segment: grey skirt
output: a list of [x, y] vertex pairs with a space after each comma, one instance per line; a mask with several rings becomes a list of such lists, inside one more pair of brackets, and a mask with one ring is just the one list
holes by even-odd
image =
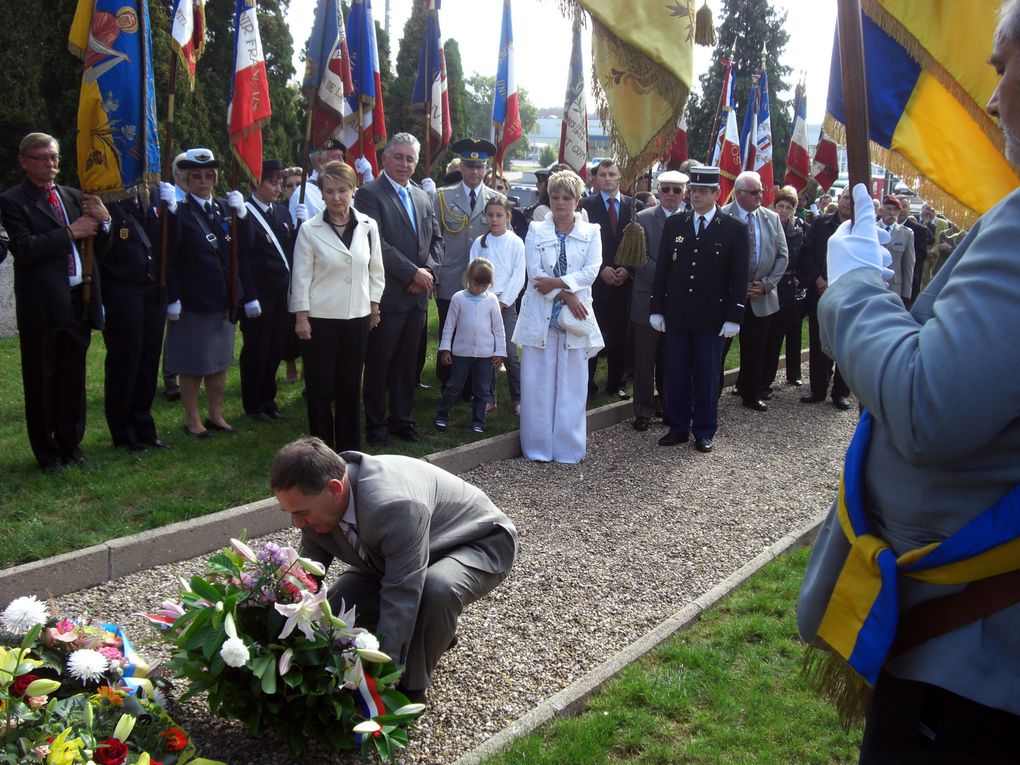
[[213, 314], [199, 313], [183, 310], [179, 321], [167, 321], [165, 368], [168, 373], [195, 376], [211, 375], [228, 369], [233, 361], [235, 325], [228, 321], [226, 312]]

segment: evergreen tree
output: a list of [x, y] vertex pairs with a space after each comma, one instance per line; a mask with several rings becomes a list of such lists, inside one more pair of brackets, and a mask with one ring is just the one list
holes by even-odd
[[[475, 73], [467, 81], [467, 135], [490, 138], [492, 133], [492, 106], [495, 83], [495, 77], [482, 75]], [[528, 152], [527, 134], [537, 126], [538, 108], [531, 102], [526, 89], [518, 87], [518, 100], [520, 116], [525, 136], [513, 144], [505, 157], [512, 159], [526, 157]]]
[[768, 79], [773, 151], [774, 178], [781, 180], [785, 172], [786, 158], [791, 130], [791, 101], [779, 99], [778, 93], [790, 90], [787, 79], [792, 69], [779, 63], [790, 35], [784, 29], [786, 14], [778, 15], [768, 0], [723, 0], [722, 21], [718, 29], [718, 42], [710, 69], [700, 77], [701, 96], [691, 95], [688, 106], [688, 134], [691, 157], [706, 162], [705, 152], [713, 138], [714, 129], [713, 122], [719, 102], [725, 68], [718, 62], [732, 54], [736, 61], [734, 65], [735, 76], [734, 97], [740, 129], [748, 104], [753, 75], [762, 63], [762, 52], [766, 49], [765, 64]]
[[415, 3], [410, 16], [405, 23], [397, 54], [396, 73], [391, 90], [387, 90], [386, 108], [389, 136], [401, 132], [408, 132], [420, 138], [423, 133], [423, 119], [411, 113], [410, 105], [425, 31], [426, 13], [421, 4]]

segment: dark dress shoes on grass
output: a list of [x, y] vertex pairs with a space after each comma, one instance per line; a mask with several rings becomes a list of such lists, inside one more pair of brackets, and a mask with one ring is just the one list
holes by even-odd
[[397, 432], [397, 436], [401, 439], [408, 442], [415, 443], [422, 441], [422, 438], [415, 428], [411, 427], [407, 427]]
[[151, 439], [144, 442], [146, 446], [157, 449], [162, 449], [164, 450], [172, 448], [171, 445], [163, 441], [157, 437]]
[[709, 453], [713, 451], [713, 440], [710, 438], [698, 438], [695, 442], [695, 447], [698, 452]]
[[[247, 416], [254, 420], [261, 422], [270, 422], [274, 419], [267, 413], [263, 412], [255, 412], [253, 413], [247, 413]], [[209, 426], [207, 421], [207, 427]]]
[[206, 418], [203, 423], [208, 430], [217, 431], [225, 433], [235, 433], [235, 428], [229, 426], [225, 427], [217, 424], [209, 418]]
[[210, 438], [214, 435], [210, 430], [194, 431], [190, 430], [187, 426], [183, 426], [183, 431], [188, 435], [195, 438], [202, 439], [206, 439]]
[[687, 434], [675, 433], [671, 431], [658, 440], [658, 444], [661, 446], [673, 446], [679, 444], [689, 442], [689, 435]]

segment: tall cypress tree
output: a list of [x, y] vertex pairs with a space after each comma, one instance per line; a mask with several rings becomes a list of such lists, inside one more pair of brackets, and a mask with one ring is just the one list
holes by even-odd
[[791, 101], [780, 99], [777, 94], [791, 89], [787, 81], [792, 69], [779, 63], [790, 35], [784, 29], [787, 13], [777, 14], [768, 0], [723, 0], [722, 21], [718, 30], [718, 42], [710, 69], [700, 77], [701, 96], [691, 96], [688, 108], [688, 132], [691, 157], [706, 162], [705, 153], [711, 142], [714, 131], [713, 122], [719, 102], [725, 68], [718, 62], [732, 55], [736, 59], [734, 95], [740, 128], [748, 103], [753, 74], [761, 66], [763, 50], [765, 53], [765, 68], [768, 78], [773, 150], [774, 178], [781, 179], [785, 173], [786, 157], [791, 129]]

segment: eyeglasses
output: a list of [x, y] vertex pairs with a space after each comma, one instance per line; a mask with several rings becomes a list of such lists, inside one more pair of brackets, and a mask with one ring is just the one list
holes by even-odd
[[664, 193], [671, 193], [680, 194], [684, 193], [684, 187], [680, 186], [660, 185], [658, 188], [659, 192]]
[[761, 189], [755, 190], [737, 189], [738, 192], [743, 193], [754, 196], [763, 196], [763, 190]]
[[22, 155], [27, 158], [39, 162], [45, 162], [49, 161], [55, 164], [59, 163], [60, 159], [60, 155], [56, 153], [50, 153], [46, 154], [33, 155], [29, 154]]

